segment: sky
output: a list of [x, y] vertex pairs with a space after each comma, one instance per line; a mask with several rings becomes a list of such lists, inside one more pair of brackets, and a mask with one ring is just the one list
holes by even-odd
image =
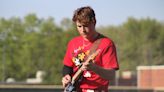
[[4, 18], [8, 19], [12, 17], [16, 17], [25, 18], [23, 17], [31, 13], [37, 14], [36, 15], [40, 18], [44, 18], [53, 17], [55, 22], [55, 23], [60, 24], [61, 20], [64, 18], [70, 18], [71, 20], [74, 10], [75, 10], [80, 7], [85, 6], [91, 6], [95, 11], [97, 20], [97, 24], [98, 26], [115, 25], [119, 25], [125, 22], [126, 22], [129, 17], [133, 17], [137, 19], [146, 18], [150, 18], [155, 19], [161, 22], [163, 22], [164, 20], [164, 0], [0, 0], [0, 18]]

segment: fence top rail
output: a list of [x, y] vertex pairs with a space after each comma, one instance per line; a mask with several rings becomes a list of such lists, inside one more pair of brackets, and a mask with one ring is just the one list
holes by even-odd
[[55, 88], [61, 88], [59, 89], [63, 88], [62, 85], [49, 85], [45, 84], [47, 85], [37, 84], [0, 84], [0, 88], [28, 88], [26, 89], [30, 88], [29, 89], [33, 88], [40, 89], [55, 89], [53, 88], [57, 89]]
[[157, 66], [139, 66], [138, 65], [137, 70], [145, 70], [154, 69], [152, 70], [159, 69], [164, 69], [164, 65], [161, 65]]
[[[44, 84], [46, 85], [40, 84], [21, 84], [23, 85], [19, 84], [0, 84], [0, 89], [5, 89], [3, 88], [8, 89], [14, 89], [14, 88], [18, 89], [16, 88], [21, 89], [25, 88], [28, 89], [32, 89], [30, 88], [35, 89], [63, 89], [62, 85], [50, 85]], [[109, 89], [118, 90], [153, 90], [160, 91], [164, 91], [164, 87], [160, 88], [162, 87], [158, 88], [139, 88], [136, 86], [109, 86]]]

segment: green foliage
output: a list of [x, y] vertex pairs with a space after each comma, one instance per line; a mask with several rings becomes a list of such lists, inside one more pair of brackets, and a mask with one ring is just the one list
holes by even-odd
[[[39, 70], [43, 70], [46, 74], [44, 78], [44, 83], [53, 84], [61, 84], [62, 73], [62, 61], [65, 54], [67, 44], [69, 40], [78, 35], [78, 34], [71, 20], [66, 18], [61, 21], [61, 26], [56, 25], [54, 20], [51, 16], [47, 19], [40, 19], [34, 14], [29, 14], [22, 19], [14, 17], [8, 19], [0, 18], [0, 81], [3, 81], [10, 77], [14, 78], [19, 82], [25, 82], [27, 78], [35, 77], [36, 72]], [[111, 26], [101, 27], [97, 28], [99, 32], [109, 37], [116, 43], [118, 58], [120, 65], [120, 71], [127, 70], [131, 70], [136, 71], [136, 66], [141, 65], [159, 65], [164, 64], [164, 48], [163, 50], [164, 42], [164, 25], [156, 20], [148, 18], [146, 19], [142, 19], [138, 20], [133, 18], [129, 18], [123, 25], [117, 26]]]
[[100, 29], [98, 30], [114, 40], [116, 44], [117, 47], [118, 57], [120, 65], [120, 69], [121, 71], [125, 70], [129, 70], [136, 71], [136, 67], [140, 65], [159, 65], [164, 64], [164, 57], [163, 59], [164, 53], [163, 54], [164, 50], [162, 47], [164, 42], [164, 37], [164, 25], [154, 19], [146, 18], [148, 19], [142, 19], [138, 20], [131, 17], [124, 24], [117, 27], [108, 27]]

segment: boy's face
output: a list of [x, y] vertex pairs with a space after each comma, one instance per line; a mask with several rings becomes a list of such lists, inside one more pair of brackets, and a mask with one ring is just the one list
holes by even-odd
[[86, 25], [81, 23], [77, 21], [76, 24], [77, 29], [79, 33], [84, 39], [88, 39], [92, 38], [93, 34], [94, 36], [95, 28], [95, 24], [94, 23], [86, 24]]

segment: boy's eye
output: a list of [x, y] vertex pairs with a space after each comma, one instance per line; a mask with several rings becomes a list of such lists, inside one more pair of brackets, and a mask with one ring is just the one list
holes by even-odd
[[88, 27], [88, 25], [84, 25], [84, 27]]
[[78, 28], [83, 27], [88, 27], [88, 25], [77, 25], [77, 27], [80, 27]]
[[79, 26], [77, 27], [81, 27], [83, 26]]

